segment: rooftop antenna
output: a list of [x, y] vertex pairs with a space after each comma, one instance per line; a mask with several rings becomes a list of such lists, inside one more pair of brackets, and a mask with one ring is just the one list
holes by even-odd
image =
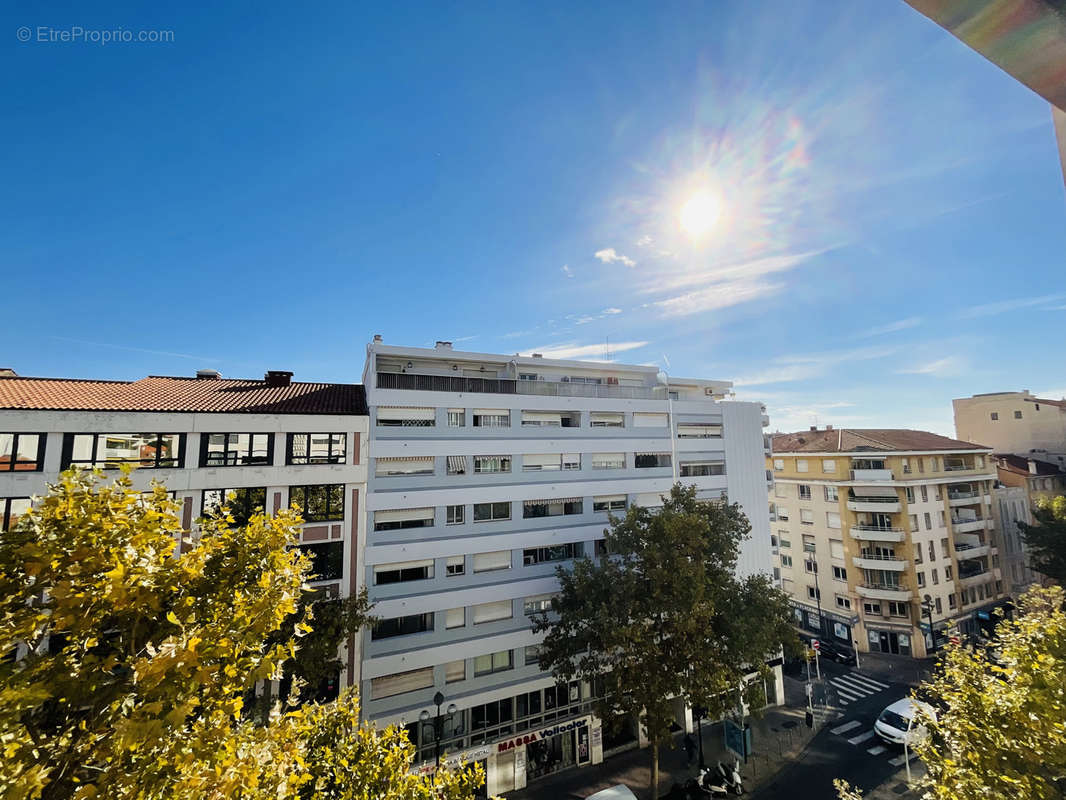
[[669, 369], [671, 365], [668, 357], [664, 352], [662, 355], [662, 359], [667, 369]]
[[609, 335], [605, 339], [605, 347], [603, 357], [605, 362], [611, 361], [611, 357], [609, 345]]

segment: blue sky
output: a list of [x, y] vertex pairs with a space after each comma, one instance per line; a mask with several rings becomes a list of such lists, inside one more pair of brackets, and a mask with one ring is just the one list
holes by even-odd
[[[0, 364], [31, 375], [126, 378], [215, 368], [234, 378], [290, 368], [298, 379], [357, 381], [369, 337], [416, 346], [447, 338], [466, 350], [601, 357], [606, 343], [622, 362], [665, 363], [674, 374], [736, 380], [739, 397], [766, 400], [775, 429], [820, 425], [919, 427], [951, 434], [951, 397], [1014, 388], [1066, 396], [1066, 357], [1059, 345], [1066, 318], [1066, 203], [1049, 111], [1043, 101], [901, 2], [878, 0], [724, 1], [695, 3], [230, 4], [225, 9], [193, 4], [7, 4], [3, 12], [4, 186], [0, 235], [7, 314]], [[173, 31], [171, 43], [37, 42], [38, 28], [66, 29]], [[694, 196], [697, 224], [681, 228], [682, 211]], [[17, 42], [18, 27], [31, 28], [33, 41]]]

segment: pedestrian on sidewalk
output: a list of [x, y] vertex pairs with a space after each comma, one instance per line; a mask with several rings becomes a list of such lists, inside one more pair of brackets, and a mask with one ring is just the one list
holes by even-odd
[[686, 733], [683, 742], [683, 746], [685, 750], [687, 759], [686, 766], [691, 767], [694, 761], [696, 752], [696, 744], [690, 733]]

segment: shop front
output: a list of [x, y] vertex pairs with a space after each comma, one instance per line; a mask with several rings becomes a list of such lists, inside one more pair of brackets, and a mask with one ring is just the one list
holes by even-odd
[[853, 634], [853, 628], [858, 622], [858, 616], [847, 616], [823, 609], [820, 615], [817, 609], [808, 607], [794, 602], [793, 609], [795, 624], [805, 632], [816, 637], [851, 647], [854, 643]]
[[867, 635], [870, 652], [877, 652], [895, 655], [912, 656], [911, 629], [903, 630], [893, 630], [885, 628], [871, 628], [867, 627]]
[[[602, 739], [598, 722], [590, 715], [533, 731], [496, 743], [496, 771], [504, 781], [505, 764], [513, 765], [515, 788], [551, 774], [573, 767], [597, 763], [602, 759]], [[601, 742], [599, 749], [594, 747], [594, 742]]]

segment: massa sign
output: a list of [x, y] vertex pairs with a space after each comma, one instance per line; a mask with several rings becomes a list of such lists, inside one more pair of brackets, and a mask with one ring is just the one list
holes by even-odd
[[497, 746], [497, 752], [504, 752], [529, 743], [546, 739], [590, 724], [591, 717], [587, 716], [582, 718], [559, 724], [554, 726], [531, 732], [499, 742]]

